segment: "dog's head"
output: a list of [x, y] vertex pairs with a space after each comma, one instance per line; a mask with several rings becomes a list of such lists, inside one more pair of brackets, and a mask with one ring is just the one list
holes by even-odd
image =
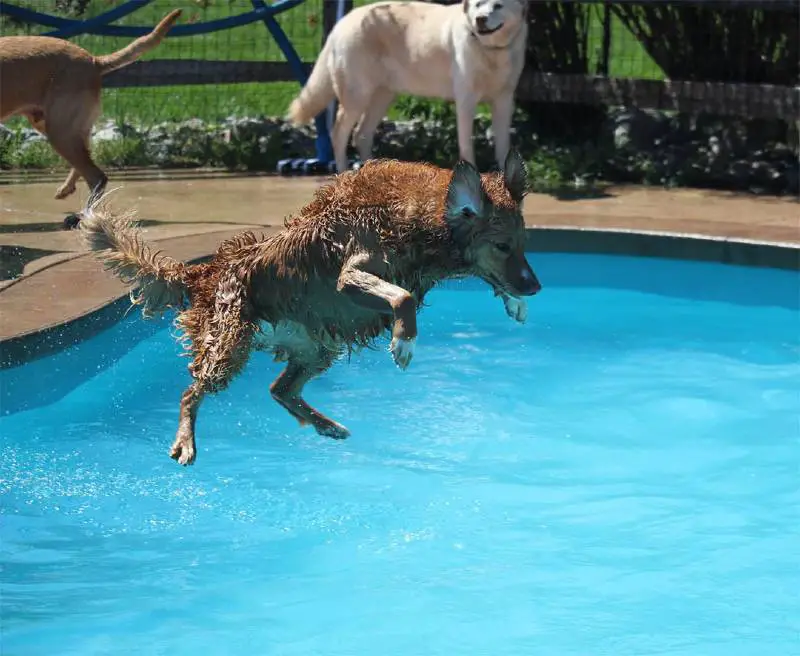
[[522, 23], [525, 19], [526, 0], [463, 0], [463, 7], [470, 30], [480, 40], [488, 45], [499, 47], [504, 47], [516, 36]]
[[445, 215], [455, 242], [462, 251], [462, 255], [473, 273], [491, 285], [496, 293], [516, 297], [536, 294], [542, 287], [525, 257], [525, 229], [521, 209], [523, 199], [527, 189], [527, 173], [525, 164], [519, 153], [512, 150], [506, 159], [504, 172], [480, 175], [475, 167], [463, 160], [456, 165], [447, 191]]

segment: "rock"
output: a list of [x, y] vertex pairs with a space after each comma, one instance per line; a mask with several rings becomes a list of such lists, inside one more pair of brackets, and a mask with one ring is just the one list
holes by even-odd
[[116, 125], [113, 121], [106, 121], [101, 127], [96, 127], [91, 140], [100, 142], [105, 141], [114, 141], [123, 138], [123, 132], [121, 128]]
[[642, 110], [635, 108], [623, 108], [610, 110], [605, 129], [610, 129], [614, 146], [618, 150], [632, 149], [648, 151], [653, 149], [657, 141], [663, 137], [669, 129], [670, 118], [663, 113], [652, 110]]

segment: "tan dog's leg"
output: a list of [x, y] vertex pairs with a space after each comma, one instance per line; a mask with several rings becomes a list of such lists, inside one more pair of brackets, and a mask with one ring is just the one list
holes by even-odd
[[391, 90], [385, 89], [379, 89], [373, 94], [368, 108], [355, 131], [354, 138], [355, 144], [358, 150], [361, 161], [365, 162], [372, 157], [372, 152], [375, 132], [378, 126], [390, 107], [394, 99], [395, 95]]
[[390, 350], [394, 360], [398, 367], [405, 369], [412, 359], [417, 335], [416, 312], [416, 302], [407, 290], [385, 281], [370, 271], [382, 272], [384, 266], [379, 258], [371, 258], [365, 254], [354, 256], [346, 263], [338, 279], [337, 290], [349, 296], [352, 301], [363, 307], [393, 314], [394, 320]]
[[95, 164], [91, 158], [88, 147], [89, 133], [79, 134], [59, 131], [55, 128], [54, 121], [49, 121], [50, 129], [49, 139], [55, 150], [75, 168], [76, 174], [70, 173], [65, 182], [57, 191], [56, 198], [65, 198], [75, 190], [75, 182], [81, 175], [86, 180], [90, 191], [90, 197], [86, 205], [91, 204], [93, 200], [102, 194], [107, 183], [107, 176]]
[[77, 169], [72, 168], [64, 182], [58, 189], [55, 195], [55, 199], [64, 199], [76, 191], [76, 185], [81, 176]]
[[[47, 103], [44, 113], [48, 139], [53, 147], [86, 181], [90, 191], [89, 204], [104, 191], [107, 181], [107, 177], [91, 158], [89, 147], [92, 127], [100, 111], [99, 89], [84, 92], [78, 96], [53, 88], [50, 92], [51, 101]], [[65, 182], [58, 190], [56, 198], [64, 198], [74, 191], [74, 184], [78, 176], [70, 173]]]
[[[58, 189], [55, 196], [56, 199], [63, 199], [75, 192], [77, 182], [80, 178], [80, 173], [72, 167], [65, 181]], [[44, 112], [40, 110], [34, 110], [25, 114], [32, 127], [45, 136], [47, 136], [45, 117]]]
[[35, 130], [46, 136], [46, 126], [44, 112], [40, 110], [30, 110], [32, 111], [25, 112], [24, 115]]
[[311, 424], [319, 434], [336, 439], [344, 439], [350, 434], [347, 428], [327, 417], [309, 405], [302, 397], [302, 392], [306, 383], [329, 368], [333, 359], [325, 353], [320, 353], [320, 357], [316, 362], [308, 364], [290, 357], [286, 368], [275, 380], [270, 387], [272, 397], [292, 414], [302, 425]]

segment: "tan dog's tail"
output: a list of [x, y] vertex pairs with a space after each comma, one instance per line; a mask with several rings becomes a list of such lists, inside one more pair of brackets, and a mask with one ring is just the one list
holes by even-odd
[[113, 273], [125, 283], [133, 286], [137, 291], [131, 290], [131, 302], [135, 305], [141, 305], [143, 316], [148, 317], [164, 312], [169, 308], [179, 308], [183, 306], [186, 292], [185, 276], [187, 267], [182, 263], [153, 251], [151, 247], [142, 240], [140, 230], [133, 225], [132, 215], [115, 215], [108, 208], [106, 200], [101, 200], [85, 210], [81, 217], [79, 232], [83, 242], [104, 264], [105, 268]]
[[288, 112], [288, 118], [294, 125], [302, 125], [308, 123], [327, 107], [336, 97], [328, 63], [332, 48], [331, 44], [333, 35], [330, 35], [318, 57], [307, 82], [299, 94], [291, 103]]
[[178, 8], [169, 14], [159, 22], [152, 32], [135, 40], [120, 50], [110, 54], [95, 57], [95, 61], [103, 75], [132, 63], [145, 53], [159, 45], [183, 11]]

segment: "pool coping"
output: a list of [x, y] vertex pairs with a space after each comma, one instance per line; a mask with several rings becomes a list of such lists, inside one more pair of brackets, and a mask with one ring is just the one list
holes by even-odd
[[[573, 225], [526, 225], [528, 252], [554, 252], [633, 256], [680, 260], [714, 262], [722, 264], [800, 271], [800, 244], [792, 242], [764, 241], [685, 232], [647, 231], [624, 228], [581, 227]], [[57, 353], [94, 336], [118, 323], [131, 308], [127, 291], [114, 295], [101, 303], [57, 322], [0, 339], [0, 369], [9, 369]], [[205, 252], [186, 259], [190, 262], [198, 262], [210, 258], [216, 245], [214, 241], [214, 248], [208, 247]], [[187, 235], [166, 240], [173, 243], [192, 237]], [[87, 253], [68, 259], [93, 258], [92, 254]], [[64, 263], [58, 262], [46, 268], [53, 269]], [[268, 226], [260, 226], [263, 231], [270, 232]], [[242, 226], [240, 231], [253, 228]]]

